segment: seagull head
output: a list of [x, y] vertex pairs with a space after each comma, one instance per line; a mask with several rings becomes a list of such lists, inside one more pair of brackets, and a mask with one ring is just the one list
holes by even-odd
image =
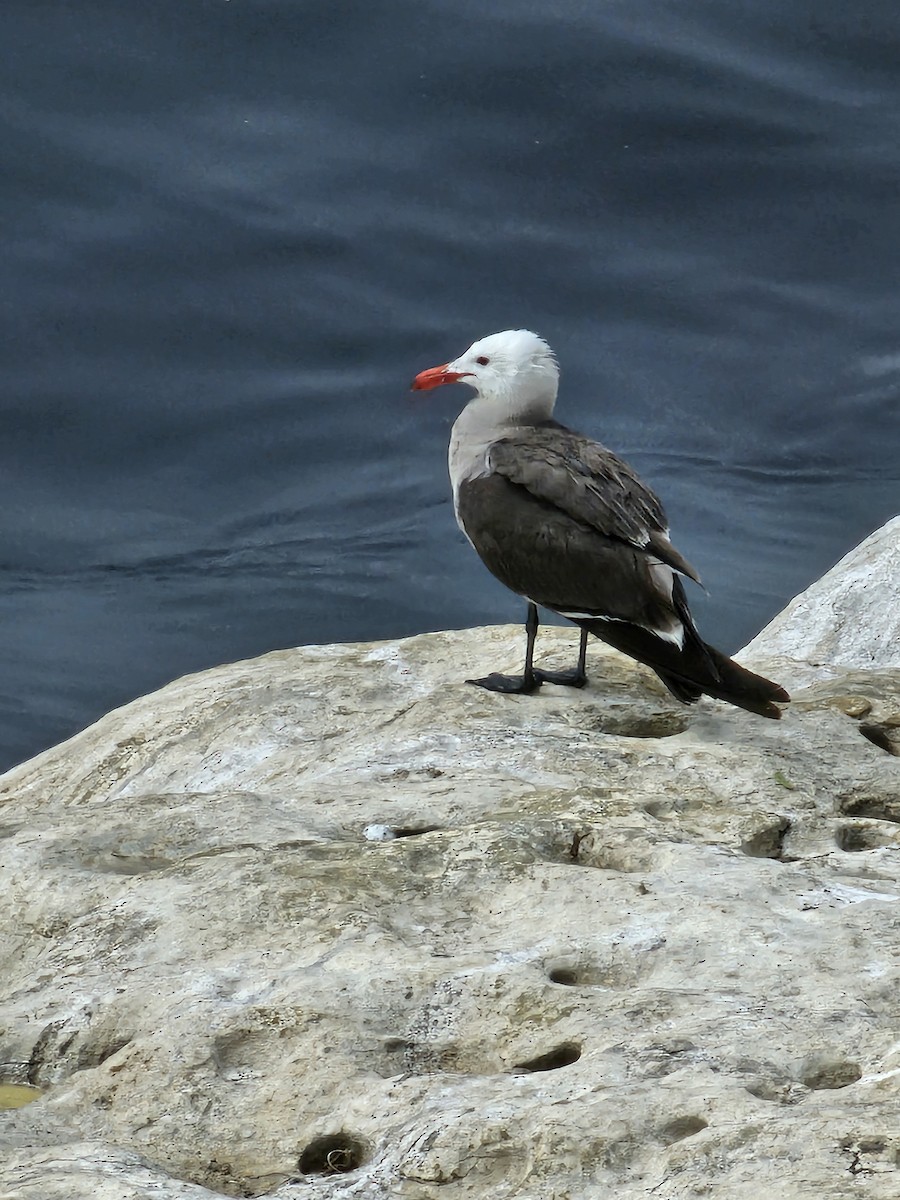
[[469, 403], [480, 403], [504, 410], [509, 416], [541, 419], [551, 416], [557, 393], [559, 374], [557, 362], [548, 344], [536, 334], [527, 330], [509, 330], [484, 337], [475, 342], [454, 361], [420, 372], [412, 383], [413, 390], [429, 390], [449, 383], [462, 382], [473, 388], [476, 394]]

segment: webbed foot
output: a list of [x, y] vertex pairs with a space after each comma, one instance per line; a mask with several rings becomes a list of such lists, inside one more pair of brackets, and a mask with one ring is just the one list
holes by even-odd
[[546, 683], [577, 688], [583, 688], [588, 684], [588, 678], [584, 671], [578, 668], [562, 671], [548, 671], [540, 669], [535, 669], [534, 674], [540, 683]]
[[538, 677], [544, 673], [534, 672], [529, 675], [512, 676], [494, 673], [482, 678], [465, 680], [468, 683], [492, 691], [507, 694], [530, 694], [539, 689], [543, 680]]

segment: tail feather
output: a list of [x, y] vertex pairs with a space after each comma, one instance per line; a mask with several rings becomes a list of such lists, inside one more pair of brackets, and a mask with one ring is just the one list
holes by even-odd
[[705, 694], [768, 718], [779, 719], [782, 713], [777, 705], [791, 700], [788, 693], [777, 684], [744, 668], [713, 647], [703, 642], [692, 623], [685, 625], [685, 638], [683, 647], [653, 634], [644, 628], [624, 622], [599, 619], [587, 619], [574, 622], [608, 644], [652, 668], [672, 694], [683, 703], [693, 703]]

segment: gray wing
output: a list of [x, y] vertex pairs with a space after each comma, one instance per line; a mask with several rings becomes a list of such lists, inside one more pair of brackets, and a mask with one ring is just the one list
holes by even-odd
[[521, 487], [537, 498], [557, 508], [578, 523], [607, 537], [644, 551], [700, 584], [698, 573], [669, 542], [666, 516], [660, 500], [640, 479], [629, 465], [603, 446], [555, 423], [547, 427], [531, 427], [526, 434], [509, 436], [492, 443], [488, 451], [488, 469]]

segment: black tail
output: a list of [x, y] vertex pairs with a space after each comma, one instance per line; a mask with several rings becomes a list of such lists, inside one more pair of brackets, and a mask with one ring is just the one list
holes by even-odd
[[777, 684], [744, 668], [711, 646], [702, 641], [685, 608], [685, 637], [683, 647], [654, 635], [644, 628], [624, 622], [590, 619], [574, 622], [601, 640], [653, 669], [671, 693], [683, 703], [693, 703], [706, 694], [767, 718], [780, 719], [782, 713], [776, 704], [790, 702], [789, 694]]

